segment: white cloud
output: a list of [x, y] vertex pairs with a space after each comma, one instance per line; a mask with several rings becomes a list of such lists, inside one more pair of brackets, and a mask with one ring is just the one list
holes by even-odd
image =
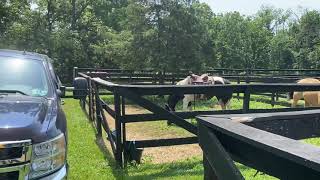
[[315, 9], [320, 10], [320, 0], [200, 0], [201, 2], [205, 2], [210, 5], [210, 6], [216, 14], [217, 13], [233, 11], [238, 11], [243, 14], [250, 15], [255, 14], [260, 8], [260, 7], [264, 5], [273, 6], [277, 8], [288, 9], [296, 9], [300, 7], [311, 9]]

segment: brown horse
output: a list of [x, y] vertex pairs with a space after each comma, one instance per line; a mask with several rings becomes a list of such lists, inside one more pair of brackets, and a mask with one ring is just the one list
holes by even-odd
[[[304, 99], [305, 101], [305, 107], [313, 107], [320, 106], [320, 96], [319, 98], [320, 92], [318, 91], [307, 91], [305, 92], [294, 92], [293, 94], [293, 98], [292, 107], [296, 107], [297, 104], [300, 99]], [[306, 79], [302, 79], [297, 82], [299, 84], [320, 84], [320, 80], [312, 78], [304, 78]]]

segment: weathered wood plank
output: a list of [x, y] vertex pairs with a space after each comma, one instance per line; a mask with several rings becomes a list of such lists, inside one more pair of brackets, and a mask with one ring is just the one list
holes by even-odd
[[198, 126], [199, 142], [200, 146], [203, 150], [204, 156], [208, 161], [212, 169], [212, 172], [214, 172], [214, 175], [210, 175], [206, 174], [205, 177], [212, 177], [216, 176], [218, 180], [240, 180], [244, 179], [240, 172], [235, 165], [233, 161], [220, 142], [214, 134], [207, 127], [202, 124], [199, 124]]
[[[232, 116], [231, 115], [224, 118], [221, 116], [209, 117], [211, 116], [199, 117], [198, 118], [199, 123], [209, 128], [217, 137], [227, 151], [231, 154], [233, 158], [239, 162], [281, 179], [319, 179], [320, 175], [320, 148], [291, 139], [264, 131], [236, 122], [230, 121]], [[251, 122], [255, 119], [248, 114], [236, 117], [234, 115], [234, 120], [241, 118], [245, 122]], [[260, 115], [260, 117], [272, 117], [272, 115], [268, 115]]]
[[169, 146], [178, 145], [193, 144], [198, 143], [198, 137], [186, 137], [184, 138], [178, 138], [164, 139], [146, 140], [139, 140], [135, 141], [135, 146], [138, 148], [147, 148], [154, 147]]
[[174, 114], [159, 106], [144, 98], [127, 89], [120, 88], [119, 91], [120, 94], [128, 99], [133, 101], [140, 106], [154, 113], [157, 113], [167, 116], [168, 120], [172, 121], [172, 122], [190, 132], [194, 134], [197, 134], [197, 128], [193, 125], [182, 118]]

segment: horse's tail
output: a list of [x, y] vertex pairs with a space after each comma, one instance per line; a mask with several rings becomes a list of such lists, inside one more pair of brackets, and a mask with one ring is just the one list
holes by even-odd
[[174, 95], [169, 95], [167, 102], [166, 106], [165, 104], [165, 109], [169, 111], [175, 111], [176, 104], [181, 100], [185, 97], [184, 96], [182, 93], [182, 95], [172, 94]]
[[224, 84], [230, 84], [232, 83], [228, 80], [224, 78], [223, 77]]
[[287, 99], [289, 100], [293, 99], [294, 92], [292, 91], [293, 92], [289, 92], [287, 95]]

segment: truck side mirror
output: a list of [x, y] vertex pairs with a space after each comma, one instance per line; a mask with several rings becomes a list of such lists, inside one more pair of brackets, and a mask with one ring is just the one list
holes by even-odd
[[61, 97], [63, 96], [62, 91], [59, 89], [56, 90], [58, 96]]
[[85, 78], [81, 77], [76, 77], [73, 82], [74, 89], [73, 91], [73, 95], [74, 99], [86, 99], [87, 94], [88, 94], [87, 90], [88, 86], [87, 81]]
[[61, 92], [61, 97], [65, 97], [66, 91], [66, 87], [61, 85], [59, 89]]

